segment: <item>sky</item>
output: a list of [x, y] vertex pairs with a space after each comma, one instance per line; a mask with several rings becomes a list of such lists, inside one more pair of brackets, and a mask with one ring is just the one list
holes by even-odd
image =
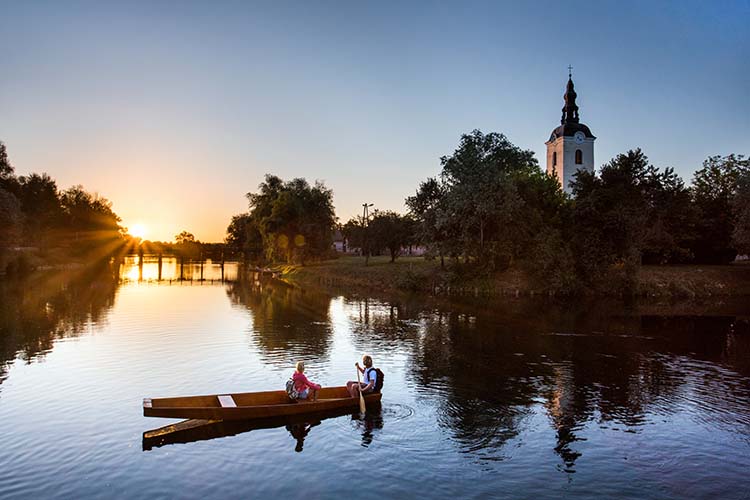
[[444, 2], [20, 2], [0, 0], [0, 135], [18, 175], [46, 171], [62, 189], [78, 184], [109, 199], [127, 227], [141, 226], [147, 239], [168, 241], [185, 229], [203, 241], [221, 241], [232, 215], [247, 211], [246, 193], [256, 191], [265, 174], [320, 180], [333, 189], [336, 212], [342, 222], [359, 213], [365, 201], [378, 209], [404, 211], [404, 198], [414, 193], [421, 181], [440, 172], [440, 156], [452, 154], [462, 134], [475, 130], [503, 132], [515, 145], [532, 150], [545, 168], [545, 142], [560, 119], [568, 65], [572, 65], [581, 119], [597, 137], [594, 154], [597, 168], [621, 152], [640, 146], [657, 167], [673, 166], [687, 183], [708, 155], [750, 154], [750, 1]]

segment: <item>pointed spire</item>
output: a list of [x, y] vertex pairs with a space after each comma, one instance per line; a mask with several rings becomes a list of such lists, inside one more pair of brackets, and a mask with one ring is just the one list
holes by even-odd
[[562, 117], [561, 122], [562, 124], [569, 123], [579, 123], [578, 107], [575, 102], [577, 95], [574, 89], [574, 84], [572, 80], [572, 66], [568, 66], [569, 72], [569, 78], [567, 85], [566, 92], [564, 96], [565, 105], [562, 109]]

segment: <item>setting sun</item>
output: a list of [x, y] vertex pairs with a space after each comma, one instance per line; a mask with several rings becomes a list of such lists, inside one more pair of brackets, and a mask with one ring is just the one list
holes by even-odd
[[142, 224], [138, 223], [139, 224], [135, 224], [130, 228], [129, 229], [129, 234], [135, 237], [143, 239], [147, 233], [146, 227]]

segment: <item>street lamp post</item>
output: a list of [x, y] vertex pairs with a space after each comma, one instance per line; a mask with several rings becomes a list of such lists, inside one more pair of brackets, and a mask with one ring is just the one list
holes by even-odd
[[363, 251], [365, 254], [365, 265], [367, 266], [369, 262], [369, 257], [370, 251], [367, 237], [369, 221], [369, 207], [373, 207], [373, 203], [363, 203]]

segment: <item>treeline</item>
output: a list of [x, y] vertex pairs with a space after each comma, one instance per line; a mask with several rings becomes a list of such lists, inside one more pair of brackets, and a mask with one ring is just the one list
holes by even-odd
[[210, 259], [216, 261], [235, 259], [238, 256], [228, 250], [224, 243], [208, 243], [199, 241], [193, 234], [184, 230], [174, 236], [174, 242], [153, 241], [147, 240], [141, 241], [126, 235], [127, 240], [136, 240], [127, 246], [132, 249], [130, 253], [135, 253], [155, 255], [169, 255], [190, 260], [203, 260]]
[[[483, 276], [513, 267], [521, 268], [550, 290], [570, 292], [619, 288], [633, 291], [641, 264], [728, 263], [738, 254], [750, 254], [750, 161], [741, 155], [708, 157], [688, 185], [670, 168], [655, 168], [640, 148], [618, 155], [595, 173], [580, 172], [573, 182], [571, 195], [564, 193], [557, 180], [544, 172], [531, 152], [513, 145], [503, 134], [476, 131], [463, 135], [453, 155], [442, 157], [440, 175], [426, 179], [406, 202], [407, 214], [376, 210], [370, 218], [354, 217], [340, 227], [350, 248], [367, 255], [388, 251], [392, 261], [411, 245], [421, 245], [428, 258], [439, 258], [444, 267]], [[331, 256], [332, 234], [337, 225], [330, 190], [320, 183], [311, 186], [302, 178], [287, 182], [268, 174], [256, 193], [248, 193], [249, 211], [234, 217], [227, 230], [227, 244], [248, 259], [261, 262], [299, 262]]]
[[391, 211], [375, 211], [365, 225], [362, 218], [355, 218], [342, 226], [338, 225], [333, 204], [333, 192], [320, 182], [311, 185], [304, 179], [283, 180], [276, 176], [268, 174], [259, 186], [259, 192], [246, 194], [249, 204], [249, 211], [233, 217], [227, 229], [227, 250], [234, 255], [240, 255], [247, 261], [258, 264], [275, 263], [303, 263], [337, 256], [332, 248], [334, 231], [339, 228], [347, 240], [349, 246], [369, 255], [389, 252], [393, 261], [399, 255], [404, 247], [418, 243], [415, 219], [407, 215], [401, 215]]
[[436, 256], [471, 265], [475, 269], [497, 271], [516, 265], [524, 268], [551, 290], [568, 291], [620, 287], [627, 291], [635, 288], [638, 269], [643, 264], [728, 263], [739, 253], [750, 253], [750, 162], [741, 155], [708, 157], [688, 187], [672, 168], [660, 169], [650, 164], [641, 150], [637, 149], [617, 156], [595, 173], [579, 172], [573, 183], [571, 196], [564, 194], [556, 179], [545, 174], [531, 152], [516, 147], [501, 134], [476, 131], [463, 136], [454, 154], [441, 158], [442, 170], [438, 177], [427, 179], [406, 203], [412, 216], [418, 221], [418, 239]]
[[25, 176], [17, 176], [9, 160], [5, 144], [0, 141], [0, 272], [7, 267], [10, 272], [21, 271], [30, 265], [28, 253], [11, 251], [15, 247], [33, 247], [40, 254], [50, 258], [50, 253], [55, 253], [57, 258], [84, 257], [88, 259], [96, 257], [107, 257], [121, 247], [124, 241], [123, 229], [120, 225], [120, 218], [113, 212], [111, 204], [107, 199], [85, 191], [80, 185], [62, 191], [58, 189], [56, 182], [46, 174], [32, 174]]

